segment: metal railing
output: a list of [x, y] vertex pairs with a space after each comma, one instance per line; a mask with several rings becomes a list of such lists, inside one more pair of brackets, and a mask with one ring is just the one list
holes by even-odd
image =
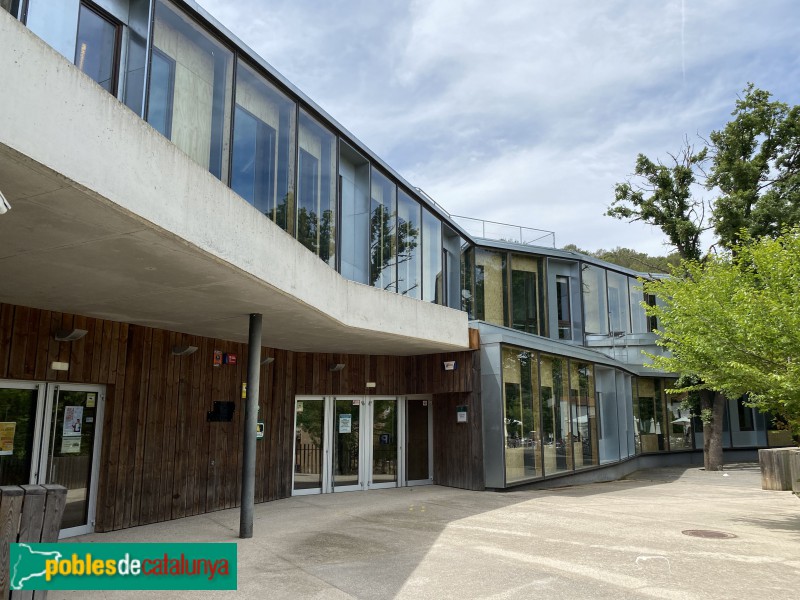
[[450, 215], [453, 220], [469, 234], [475, 237], [526, 245], [534, 245], [555, 247], [555, 232], [548, 230], [527, 227], [455, 215]]

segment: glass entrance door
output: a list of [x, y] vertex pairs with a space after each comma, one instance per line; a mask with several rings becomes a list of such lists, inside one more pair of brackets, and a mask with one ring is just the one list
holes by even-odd
[[365, 400], [361, 398], [338, 398], [333, 398], [333, 423], [332, 446], [332, 492], [362, 490], [364, 482], [362, 450], [364, 446], [362, 438], [365, 429], [362, 422], [362, 410], [365, 404]]
[[394, 398], [377, 398], [368, 400], [369, 413], [369, 457], [367, 463], [369, 471], [368, 488], [398, 487], [399, 476], [399, 459], [399, 421], [398, 400]]
[[0, 381], [0, 485], [42, 484], [60, 484], [67, 488], [67, 499], [60, 537], [91, 533], [94, 529], [99, 452], [103, 405], [103, 390], [101, 386]]
[[62, 522], [61, 537], [93, 532], [96, 497], [96, 486], [99, 451], [98, 434], [102, 421], [103, 392], [99, 387], [61, 384], [49, 386], [44, 429], [47, 434], [43, 440], [39, 479], [41, 483], [58, 484], [67, 488], [67, 500]]

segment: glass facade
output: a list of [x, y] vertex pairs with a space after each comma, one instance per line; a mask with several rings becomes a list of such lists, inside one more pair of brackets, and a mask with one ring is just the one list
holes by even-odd
[[294, 213], [294, 177], [296, 122], [297, 105], [244, 63], [239, 61], [236, 72], [236, 93], [231, 160], [231, 188], [282, 228], [287, 229]]
[[543, 476], [540, 412], [541, 408], [539, 397], [538, 357], [535, 352], [520, 350], [515, 348], [503, 347], [501, 360], [503, 369], [505, 461], [506, 481], [513, 482]]
[[[147, 119], [157, 129], [200, 165], [206, 166], [211, 173], [223, 181], [228, 181], [228, 165], [233, 77], [233, 53], [220, 44], [189, 17], [164, 0], [157, 0], [153, 30], [153, 55], [157, 57], [157, 68], [153, 68], [148, 99]], [[170, 127], [163, 126], [167, 120]]]
[[397, 224], [397, 257], [398, 273], [397, 277], [398, 293], [417, 299], [421, 298], [422, 292], [422, 263], [420, 259], [422, 230], [422, 216], [420, 204], [402, 190], [398, 191]]
[[585, 331], [587, 335], [605, 335], [609, 334], [608, 321], [608, 312], [606, 300], [606, 270], [584, 263], [582, 267], [582, 286], [584, 310]]
[[595, 392], [595, 381], [593, 364], [570, 360], [570, 419], [574, 462], [576, 470], [599, 464], [598, 431], [598, 415]]
[[396, 186], [391, 180], [373, 167], [371, 173], [370, 262], [370, 282], [373, 286], [389, 291], [397, 291], [396, 270], [396, 255], [397, 251], [396, 230]]
[[444, 287], [443, 276], [442, 233], [442, 223], [432, 212], [423, 208], [422, 212], [423, 244], [423, 300], [440, 304], [444, 304], [443, 291]]
[[519, 254], [511, 254], [511, 287], [510, 291], [511, 299], [510, 305], [511, 311], [511, 327], [515, 329], [529, 333], [540, 334], [540, 325], [541, 319], [539, 305], [540, 261], [537, 257]]
[[339, 176], [339, 183], [341, 202], [340, 246], [341, 274], [348, 279], [365, 284], [370, 283], [370, 237], [371, 233], [370, 220], [370, 165], [367, 159], [347, 144], [340, 141]]
[[543, 428], [542, 426], [543, 458], [545, 474], [555, 474], [573, 470], [573, 447], [570, 426], [570, 415], [568, 389], [568, 360], [564, 357], [541, 355], [540, 362], [540, 372]]
[[629, 307], [630, 298], [628, 288], [628, 277], [619, 273], [607, 270], [608, 304], [608, 311], [610, 323], [610, 332], [614, 334], [626, 334], [631, 332], [631, 325]]
[[111, 93], [116, 93], [119, 37], [121, 29], [119, 25], [94, 9], [82, 4], [79, 13], [78, 29], [74, 63], [80, 70], [88, 75], [107, 91]]
[[337, 179], [335, 178], [337, 154], [336, 138], [333, 133], [301, 110], [299, 119], [297, 207], [296, 226], [296, 239], [325, 262], [334, 267], [336, 259], [335, 249], [337, 214]]

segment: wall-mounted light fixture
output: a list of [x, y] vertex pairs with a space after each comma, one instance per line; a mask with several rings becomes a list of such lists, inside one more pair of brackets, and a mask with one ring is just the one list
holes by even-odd
[[62, 342], [71, 342], [79, 340], [86, 336], [88, 332], [87, 330], [79, 329], [75, 328], [70, 330], [57, 330], [53, 338], [57, 341]]
[[0, 215], [7, 213], [11, 208], [11, 206], [7, 199], [3, 196], [2, 192], [0, 192]]
[[198, 350], [198, 347], [187, 345], [177, 346], [177, 345], [173, 347], [171, 352], [173, 356], [186, 356], [190, 355], [194, 353]]
[[456, 370], [457, 366], [457, 365], [456, 361], [444, 361], [443, 363], [443, 367], [445, 371], [452, 371]]
[[329, 369], [332, 372], [338, 372], [342, 371], [345, 367], [346, 365], [343, 363], [337, 363], [330, 366]]
[[260, 364], [263, 365], [268, 365], [274, 362], [275, 358], [273, 357], [267, 357], [263, 359]]

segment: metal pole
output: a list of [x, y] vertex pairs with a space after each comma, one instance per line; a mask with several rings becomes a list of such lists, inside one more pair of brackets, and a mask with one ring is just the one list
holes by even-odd
[[245, 429], [243, 439], [243, 457], [241, 499], [240, 506], [240, 538], [253, 538], [253, 521], [255, 482], [257, 416], [260, 381], [260, 368], [262, 333], [262, 315], [257, 313], [250, 314], [246, 403], [245, 408]]

